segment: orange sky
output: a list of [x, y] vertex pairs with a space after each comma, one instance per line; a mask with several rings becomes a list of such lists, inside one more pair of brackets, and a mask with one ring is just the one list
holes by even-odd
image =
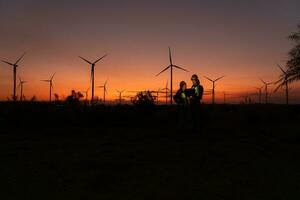
[[[95, 85], [101, 85], [108, 77], [108, 99], [116, 99], [118, 94], [114, 89], [139, 90], [149, 89], [154, 90], [164, 86], [169, 77], [168, 71], [158, 77], [154, 76], [168, 65], [168, 46], [172, 47], [173, 59], [175, 64], [189, 70], [189, 74], [175, 69], [173, 85], [175, 90], [180, 80], [186, 80], [190, 87], [190, 76], [194, 73], [198, 74], [205, 89], [211, 89], [211, 84], [202, 77], [202, 74], [213, 78], [223, 75], [227, 76], [217, 84], [217, 98], [221, 101], [224, 91], [229, 94], [235, 95], [247, 93], [255, 93], [254, 87], [262, 85], [257, 77], [261, 77], [267, 81], [273, 81], [277, 79], [279, 71], [276, 67], [276, 63], [283, 64], [287, 58], [286, 54], [291, 45], [286, 38], [289, 33], [295, 30], [300, 17], [299, 13], [295, 7], [300, 6], [298, 1], [275, 2], [268, 6], [264, 3], [256, 1], [245, 3], [230, 1], [223, 5], [214, 1], [202, 4], [196, 1], [189, 1], [185, 4], [175, 1], [171, 11], [166, 9], [168, 4], [158, 2], [150, 4], [145, 1], [124, 4], [117, 1], [107, 2], [102, 5], [94, 1], [84, 4], [78, 0], [68, 7], [68, 1], [56, 1], [50, 2], [28, 1], [27, 4], [14, 1], [0, 1], [0, 47], [0, 58], [13, 62], [25, 51], [27, 52], [18, 69], [18, 75], [29, 82], [23, 86], [26, 98], [36, 95], [38, 99], [44, 100], [48, 99], [49, 86], [39, 80], [49, 78], [55, 71], [54, 86], [54, 92], [66, 97], [72, 89], [83, 91], [89, 87], [90, 66], [78, 58], [79, 55], [92, 61], [108, 52], [108, 57], [97, 63], [95, 73]], [[12, 94], [12, 68], [2, 62], [0, 66], [0, 99], [3, 100]], [[298, 91], [298, 84], [292, 84], [291, 99], [293, 103], [299, 102]], [[272, 95], [275, 102], [283, 102], [282, 93]], [[95, 94], [102, 97], [102, 90], [97, 88]], [[14, 13], [7, 11], [12, 9], [19, 11]]]

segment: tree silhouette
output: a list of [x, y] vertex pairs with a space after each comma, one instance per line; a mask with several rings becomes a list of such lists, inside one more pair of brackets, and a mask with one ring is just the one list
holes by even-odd
[[288, 80], [290, 82], [296, 81], [300, 79], [300, 22], [297, 26], [297, 32], [295, 32], [288, 36], [288, 39], [292, 41], [294, 43], [294, 47], [288, 52], [289, 59], [286, 64], [287, 68]]
[[132, 97], [132, 102], [134, 105], [143, 106], [150, 106], [154, 105], [155, 101], [155, 99], [151, 93], [150, 91], [146, 91], [142, 92], [138, 92], [136, 96], [133, 99]]
[[58, 94], [56, 93], [55, 92], [54, 97], [56, 102], [58, 102], [60, 99]]
[[69, 104], [79, 104], [81, 98], [85, 97], [84, 96], [81, 92], [77, 92], [74, 90], [72, 90], [71, 92], [71, 96], [70, 94], [66, 99], [66, 102]]

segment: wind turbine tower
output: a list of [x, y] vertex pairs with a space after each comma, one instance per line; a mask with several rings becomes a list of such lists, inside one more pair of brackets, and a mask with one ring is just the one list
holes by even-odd
[[169, 57], [170, 65], [168, 66], [155, 76], [158, 76], [165, 71], [169, 69], [170, 69], [170, 76], [171, 80], [170, 85], [170, 96], [171, 100], [170, 101], [172, 105], [173, 101], [173, 68], [176, 68], [187, 72], [189, 71], [185, 69], [173, 64], [172, 59], [171, 50], [169, 46]]
[[94, 78], [95, 66], [97, 62], [101, 60], [108, 55], [106, 53], [105, 55], [93, 62], [90, 61], [80, 56], [78, 57], [80, 58], [86, 62], [91, 65], [91, 74], [90, 79], [92, 83], [92, 94], [91, 101], [93, 104], [94, 98]]

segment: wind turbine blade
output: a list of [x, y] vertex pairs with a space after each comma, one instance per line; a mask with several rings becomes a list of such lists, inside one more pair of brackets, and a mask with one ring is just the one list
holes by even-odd
[[107, 79], [104, 84], [104, 86], [106, 86], [108, 79]]
[[275, 88], [274, 93], [276, 92], [281, 88], [282, 88], [285, 83], [286, 82], [284, 82], [280, 84]]
[[218, 78], [213, 81], [217, 81], [225, 77], [226, 76], [222, 76]]
[[263, 89], [264, 86], [260, 86], [262, 87], [253, 87], [258, 90]]
[[284, 71], [282, 67], [278, 64], [277, 65], [278, 67], [283, 73], [284, 74], [286, 75], [287, 74], [286, 71]]
[[57, 72], [55, 72], [50, 79], [51, 80], [52, 80], [56, 73]]
[[274, 84], [278, 84], [280, 82], [284, 80], [283, 76], [282, 78], [281, 78], [278, 80], [274, 82]]
[[106, 54], [100, 58], [93, 63], [94, 64], [95, 64], [102, 59], [108, 55]]
[[212, 82], [214, 81], [208, 77], [203, 75], [203, 77]]
[[158, 76], [165, 71], [171, 67], [171, 65], [170, 65], [167, 67], [159, 73], [155, 76], [157, 77]]
[[176, 65], [173, 65], [174, 67], [180, 69], [184, 71], [189, 72], [189, 71]]
[[84, 58], [80, 56], [77, 56], [80, 58], [90, 64], [93, 64], [91, 62]]
[[9, 65], [13, 66], [14, 64], [11, 63], [7, 61], [3, 60], [1, 61]]
[[15, 65], [17, 65], [19, 61], [23, 58], [26, 53], [24, 52], [22, 56], [15, 62]]
[[41, 80], [39, 81], [50, 82], [50, 80], [49, 80]]
[[172, 61], [171, 48], [169, 46], [169, 53], [170, 65], [172, 65]]
[[273, 84], [274, 85], [277, 83], [275, 82], [270, 82], [266, 84], [270, 85]]
[[263, 79], [259, 78], [265, 85], [266, 83]]

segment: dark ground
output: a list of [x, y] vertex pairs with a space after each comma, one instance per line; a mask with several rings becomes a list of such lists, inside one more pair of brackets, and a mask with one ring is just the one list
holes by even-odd
[[138, 109], [130, 106], [108, 107], [81, 107], [75, 108], [37, 103], [37, 104], [20, 104], [0, 103], [0, 156], [1, 160], [0, 171], [0, 199], [126, 199], [130, 200], [139, 199], [229, 199], [248, 200], [267, 199], [300, 199], [300, 128], [300, 106], [258, 105], [205, 105], [202, 112], [205, 117], [202, 123], [202, 132], [193, 132], [188, 129], [177, 130], [177, 107], [157, 107], [150, 109]]

